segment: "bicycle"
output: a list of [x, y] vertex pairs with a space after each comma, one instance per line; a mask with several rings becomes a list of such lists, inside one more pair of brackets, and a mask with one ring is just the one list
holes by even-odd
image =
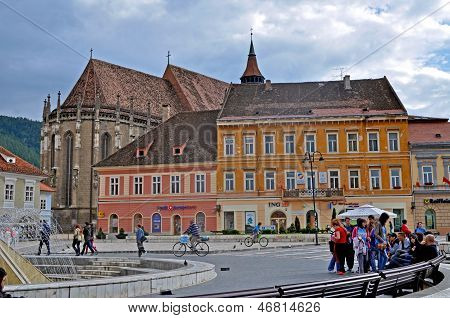
[[182, 235], [179, 242], [175, 243], [172, 250], [175, 257], [182, 257], [186, 252], [187, 248], [188, 248], [192, 251], [190, 252], [195, 252], [198, 256], [202, 257], [206, 256], [209, 252], [209, 246], [206, 242], [208, 239], [208, 237], [200, 237], [199, 241], [197, 241], [193, 247], [191, 243], [190, 244], [189, 237], [186, 235]]
[[256, 241], [252, 239], [254, 238], [250, 236], [246, 238], [245, 237], [244, 243], [247, 247], [251, 247], [254, 243], [259, 243], [261, 247], [265, 247], [267, 246], [269, 241], [268, 240], [267, 238], [260, 235], [258, 235]]

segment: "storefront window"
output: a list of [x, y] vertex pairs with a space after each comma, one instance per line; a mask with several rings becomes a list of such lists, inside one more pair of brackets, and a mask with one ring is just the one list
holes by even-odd
[[234, 212], [224, 212], [224, 229], [229, 230], [234, 229]]
[[256, 213], [253, 211], [246, 211], [245, 214], [245, 233], [251, 233], [253, 229], [256, 225]]
[[142, 223], [143, 218], [142, 215], [143, 214], [138, 213], [136, 215], [135, 213], [133, 220], [134, 228], [136, 228], [138, 224], [144, 225]]
[[428, 209], [425, 213], [425, 227], [427, 230], [432, 229], [436, 229], [436, 214], [434, 210], [432, 209]]
[[404, 217], [404, 210], [402, 209], [393, 209], [393, 213], [397, 215], [397, 216], [398, 217], [393, 219], [394, 225], [394, 231], [398, 232], [398, 230], [399, 232], [402, 224], [402, 220], [406, 217]]
[[284, 213], [280, 211], [275, 211], [277, 212], [272, 213], [271, 218], [271, 225], [275, 225], [275, 229], [277, 233], [284, 233], [286, 230], [287, 219], [285, 214]]
[[115, 214], [111, 214], [110, 217], [110, 228], [109, 232], [112, 233], [118, 233], [118, 220], [119, 220], [117, 215]]
[[202, 212], [198, 212], [196, 216], [196, 224], [198, 225], [200, 232], [205, 232], [205, 214]]
[[160, 233], [161, 231], [161, 215], [158, 213], [154, 213], [152, 217], [152, 233]]
[[181, 234], [182, 226], [181, 221], [181, 217], [178, 215], [174, 215], [173, 218], [174, 231], [174, 235], [179, 235]]
[[306, 222], [307, 228], [314, 228], [316, 227], [315, 218], [315, 214], [313, 210], [311, 210], [307, 212], [306, 217]]

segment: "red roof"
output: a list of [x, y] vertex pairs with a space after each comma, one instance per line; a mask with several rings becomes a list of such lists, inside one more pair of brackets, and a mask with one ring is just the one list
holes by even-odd
[[[14, 173], [17, 174], [32, 175], [46, 177], [46, 175], [39, 169], [30, 163], [26, 161], [14, 154], [8, 150], [0, 146], [0, 172]], [[8, 163], [2, 155], [15, 158], [15, 163]]]
[[56, 189], [51, 187], [46, 184], [42, 182], [40, 184], [40, 191], [43, 192], [56, 192]]
[[424, 143], [450, 143], [450, 122], [443, 122], [432, 121], [428, 122], [409, 122], [409, 141], [411, 144]]

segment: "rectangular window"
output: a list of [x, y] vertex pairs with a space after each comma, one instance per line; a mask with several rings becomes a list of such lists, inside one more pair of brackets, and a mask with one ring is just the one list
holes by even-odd
[[152, 194], [156, 195], [157, 194], [161, 194], [161, 176], [153, 176], [152, 179]]
[[140, 175], [139, 177], [134, 177], [134, 194], [137, 195], [142, 195], [143, 193], [143, 179]]
[[255, 187], [254, 182], [254, 172], [246, 172], [244, 173], [245, 177], [245, 191], [254, 191]]
[[422, 167], [423, 181], [425, 185], [432, 185], [433, 183], [433, 171], [432, 166], [424, 166]]
[[368, 134], [369, 151], [371, 152], [377, 152], [379, 151], [378, 140], [378, 133], [376, 132], [371, 132], [369, 133]]
[[110, 180], [110, 195], [113, 196], [119, 195], [119, 178], [117, 177], [111, 177]]
[[204, 193], [205, 191], [205, 175], [203, 174], [196, 174], [195, 179], [196, 177], [196, 192], [199, 193]]
[[399, 136], [398, 132], [390, 132], [388, 133], [389, 145], [389, 151], [399, 151], [399, 143], [398, 138], [399, 140]]
[[226, 172], [225, 175], [225, 191], [234, 191], [234, 173], [232, 172]]
[[337, 134], [329, 134], [327, 135], [328, 141], [328, 152], [330, 153], [334, 153], [338, 151], [338, 147]]
[[271, 191], [275, 190], [275, 172], [273, 171], [265, 171], [265, 190], [267, 191]]
[[305, 137], [306, 152], [314, 152], [316, 151], [315, 142], [315, 135], [313, 134], [306, 134]]
[[296, 188], [296, 172], [294, 171], [287, 171], [285, 172], [286, 178], [286, 190], [292, 190]]
[[349, 173], [349, 185], [350, 189], [358, 189], [359, 187], [359, 170], [350, 170]]
[[284, 136], [285, 152], [285, 154], [294, 154], [295, 152], [295, 135], [291, 134], [288, 134]]
[[244, 147], [245, 155], [254, 155], [254, 136], [244, 136]]
[[274, 142], [274, 135], [265, 135], [264, 138], [264, 144], [265, 154], [273, 154], [275, 153]]
[[340, 182], [339, 181], [339, 170], [329, 170], [329, 187], [333, 189], [338, 189], [339, 187]]
[[224, 144], [225, 148], [224, 151], [226, 156], [233, 156], [234, 154], [234, 137], [230, 136], [228, 136], [224, 138]]
[[180, 176], [178, 175], [174, 175], [172, 176], [171, 177], [171, 193], [174, 194], [180, 193]]
[[381, 184], [380, 180], [381, 174], [379, 169], [371, 169], [370, 172], [370, 181], [371, 189], [380, 189], [380, 184]]
[[34, 200], [34, 186], [30, 185], [26, 185], [25, 190], [25, 202], [33, 202]]
[[358, 152], [358, 134], [356, 133], [349, 133], [347, 134], [348, 146], [348, 152]]
[[400, 189], [401, 187], [401, 172], [400, 168], [396, 168], [394, 169], [390, 169], [391, 181], [391, 188], [396, 189]]
[[6, 184], [5, 187], [5, 201], [14, 201], [14, 184]]
[[41, 199], [40, 202], [40, 209], [42, 210], [46, 210], [46, 201], [45, 199]]
[[307, 188], [312, 190], [314, 185], [314, 188], [317, 188], [317, 183], [316, 172], [314, 171], [311, 173], [309, 170], [307, 173]]

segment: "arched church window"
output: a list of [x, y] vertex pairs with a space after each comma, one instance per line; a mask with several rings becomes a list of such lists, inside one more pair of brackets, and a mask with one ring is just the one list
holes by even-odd
[[101, 142], [101, 160], [102, 160], [106, 159], [109, 155], [110, 144], [111, 136], [108, 134], [110, 133], [105, 133], [102, 135]]

